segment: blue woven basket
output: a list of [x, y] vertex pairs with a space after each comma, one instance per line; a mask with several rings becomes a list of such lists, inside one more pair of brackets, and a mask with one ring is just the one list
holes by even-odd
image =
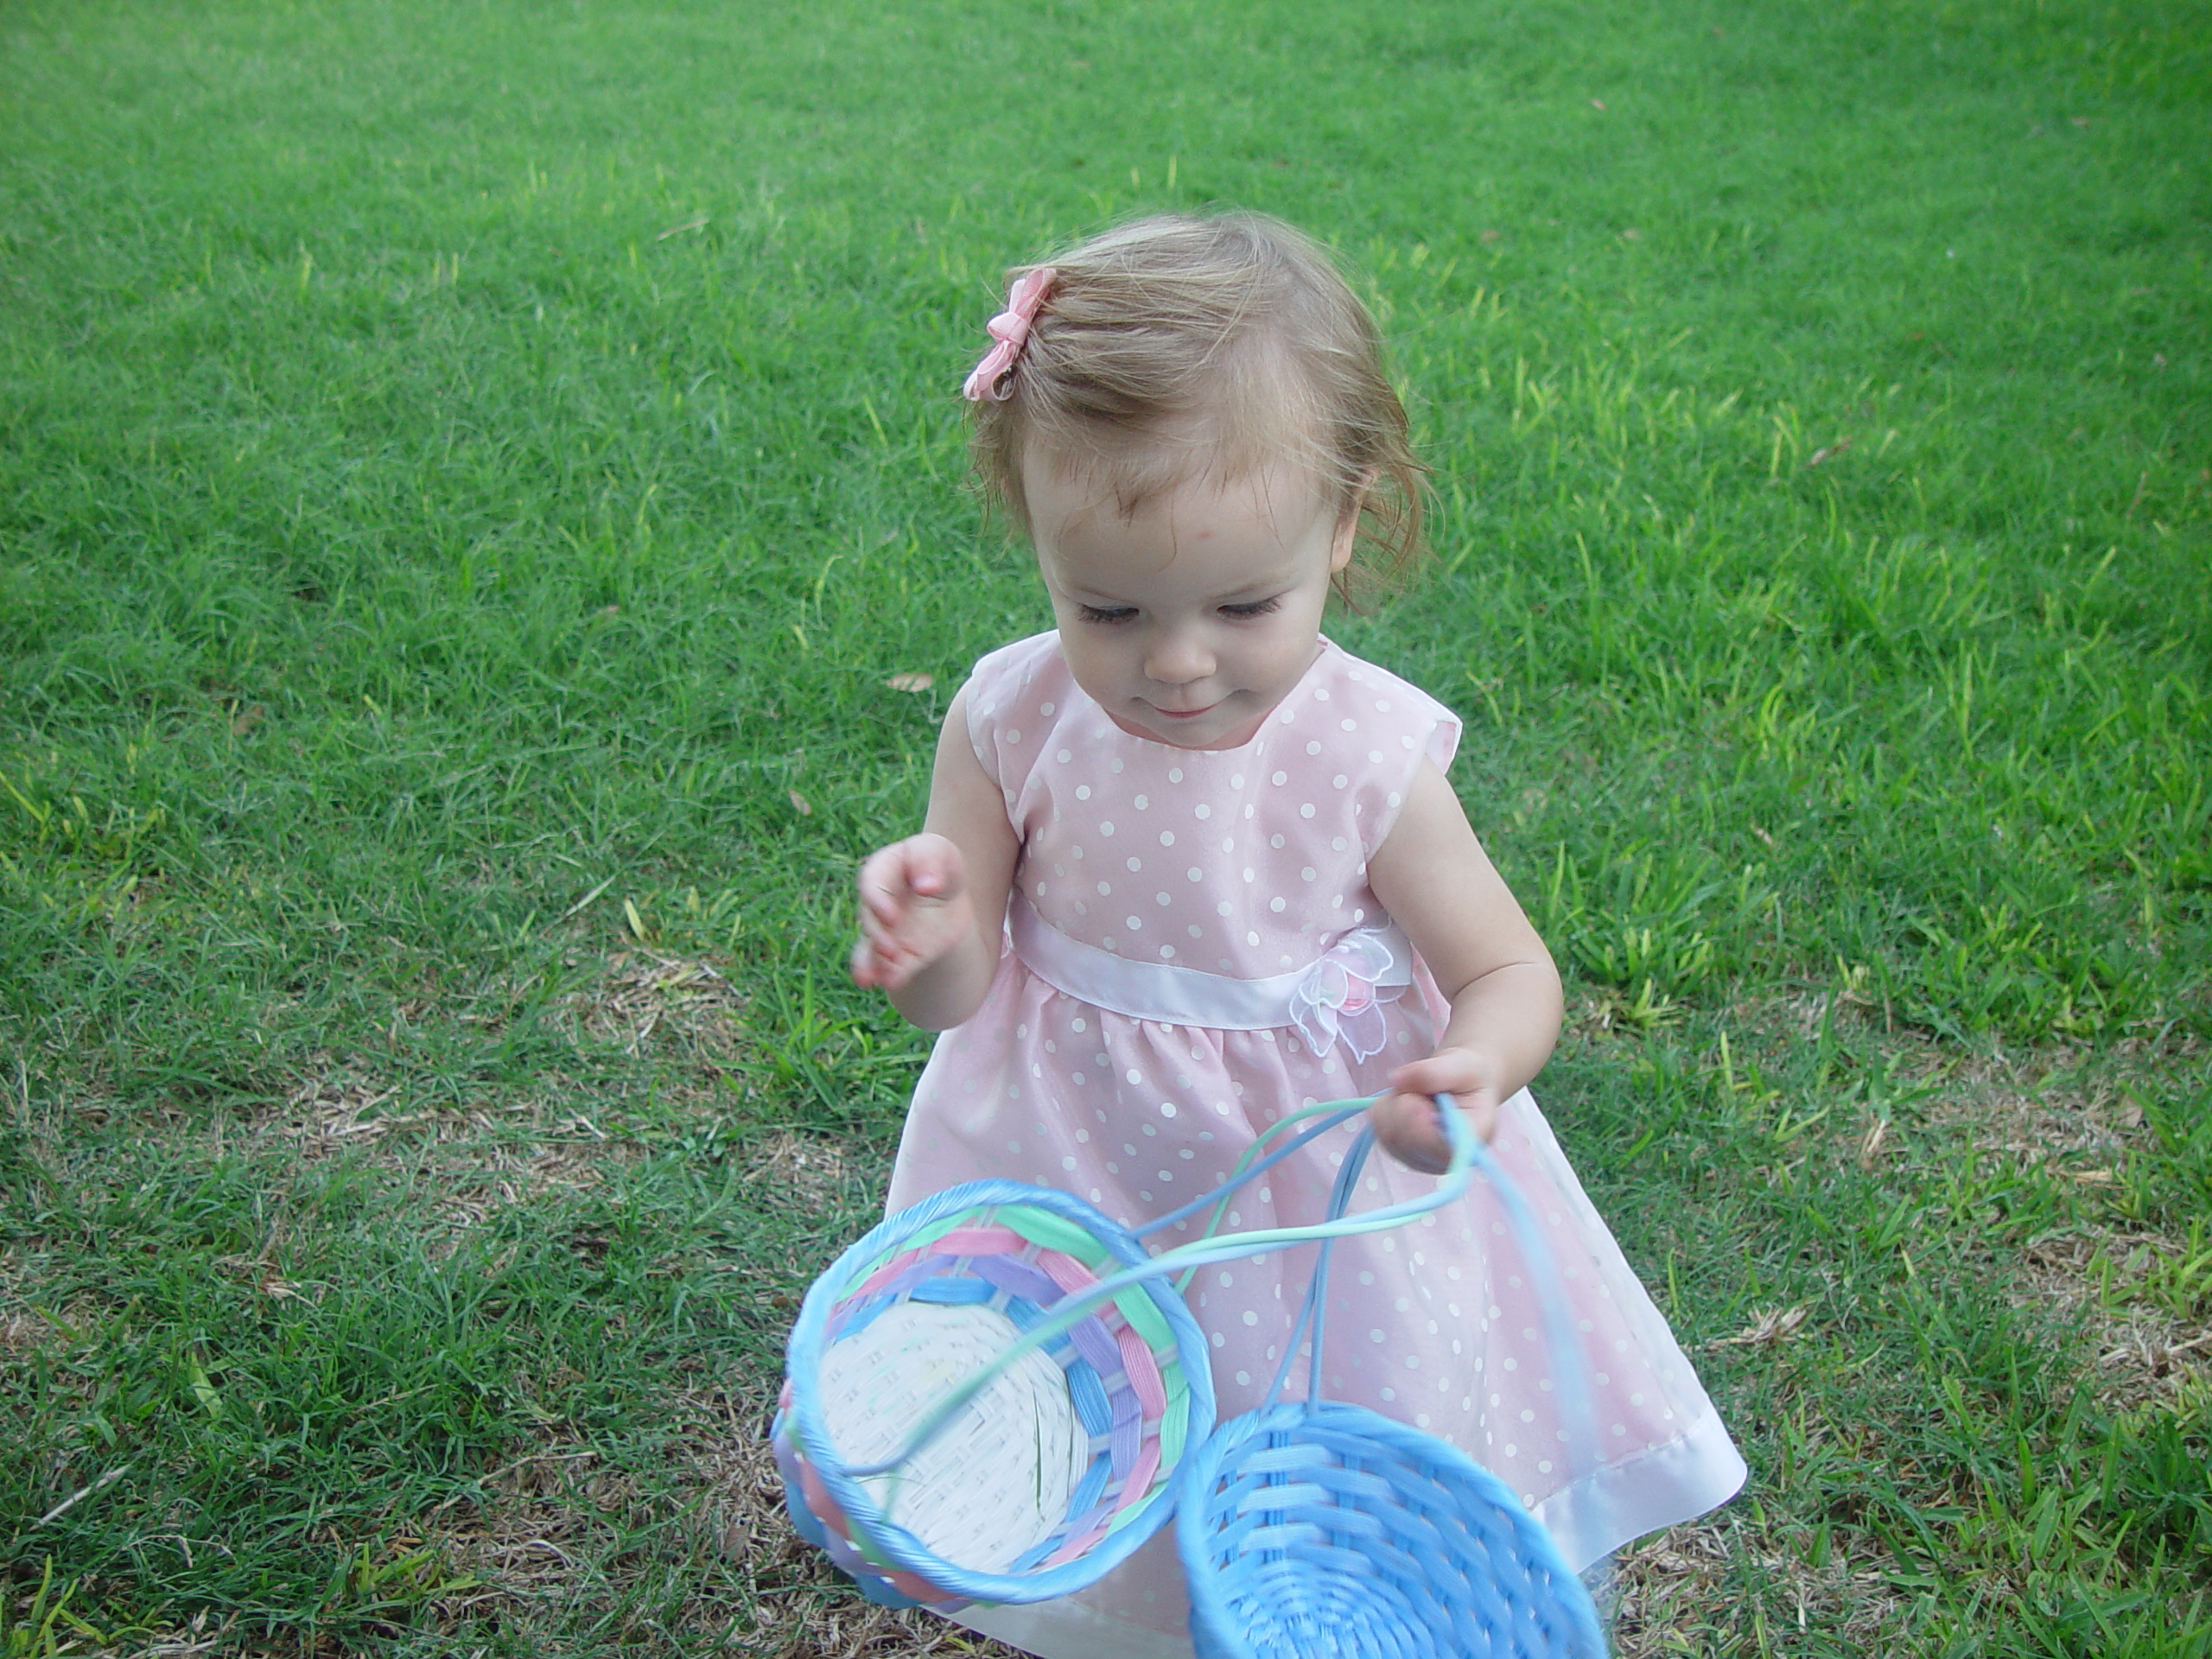
[[[1295, 1329], [1266, 1404], [1224, 1425], [1186, 1465], [1177, 1497], [1179, 1544], [1189, 1585], [1192, 1643], [1201, 1659], [1601, 1659], [1605, 1643], [1588, 1592], [1547, 1533], [1501, 1480], [1443, 1440], [1354, 1405], [1323, 1401], [1319, 1394], [1329, 1247], [1324, 1244], [1299, 1325], [1312, 1320], [1312, 1363], [1306, 1402], [1277, 1402], [1300, 1334]], [[1445, 1114], [1462, 1153], [1497, 1186], [1549, 1309], [1562, 1307], [1533, 1220], [1500, 1169], [1470, 1139], [1458, 1112]], [[1555, 1317], [1551, 1335], [1564, 1410], [1588, 1446], [1587, 1386], [1571, 1335]], [[1341, 1169], [1329, 1214], [1342, 1216], [1370, 1141], [1365, 1134]]]

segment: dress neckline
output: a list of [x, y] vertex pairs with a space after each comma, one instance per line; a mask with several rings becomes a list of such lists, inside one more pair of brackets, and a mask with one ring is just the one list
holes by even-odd
[[[1318, 669], [1332, 654], [1343, 655], [1340, 648], [1325, 634], [1316, 634], [1318, 647], [1313, 660], [1289, 689], [1262, 715], [1249, 736], [1238, 745], [1217, 748], [1185, 747], [1132, 730], [1122, 725], [1084, 690], [1070, 671], [1070, 683], [1074, 692], [1098, 713], [1112, 730], [1135, 742], [1174, 754], [1229, 757], [1244, 754], [1256, 746], [1269, 723], [1286, 705], [1307, 689]], [[1059, 629], [1050, 630], [1054, 651], [1065, 667], [1067, 660], [1059, 645]]]

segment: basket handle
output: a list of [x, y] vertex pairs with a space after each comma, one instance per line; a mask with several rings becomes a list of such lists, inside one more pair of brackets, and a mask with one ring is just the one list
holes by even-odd
[[[846, 1474], [856, 1478], [891, 1472], [929, 1444], [962, 1409], [1022, 1357], [1045, 1345], [1085, 1318], [1096, 1306], [1149, 1279], [1194, 1270], [1207, 1265], [1306, 1243], [1325, 1243], [1337, 1237], [1385, 1230], [1454, 1202], [1468, 1190], [1480, 1147], [1462, 1122], [1444, 1179], [1433, 1193], [1357, 1216], [1349, 1216], [1333, 1198], [1331, 1216], [1322, 1223], [1300, 1227], [1260, 1230], [1202, 1238], [1107, 1277], [1055, 1304], [1052, 1313], [1025, 1332], [988, 1365], [950, 1389], [922, 1418], [904, 1446], [882, 1463], [848, 1467]], [[1372, 1106], [1376, 1096], [1353, 1101], [1336, 1101], [1293, 1115], [1271, 1128], [1269, 1135], [1307, 1117], [1327, 1115], [1329, 1119], [1244, 1170], [1204, 1199], [1149, 1225], [1147, 1231], [1211, 1203], [1225, 1205], [1227, 1194], [1320, 1134]], [[1364, 1129], [1354, 1152], [1361, 1159], [1372, 1131]], [[1339, 1174], [1338, 1189], [1348, 1196], [1348, 1179]], [[1356, 1170], [1355, 1156], [1348, 1155], [1345, 1167]]]
[[[1596, 1432], [1587, 1360], [1573, 1327], [1555, 1262], [1523, 1194], [1473, 1132], [1447, 1096], [1435, 1096], [1444, 1132], [1452, 1149], [1452, 1167], [1482, 1174], [1503, 1205], [1516, 1247], [1541, 1303], [1567, 1448], [1564, 1462], [1571, 1478], [1586, 1456], [1594, 1463]], [[1313, 1277], [1264, 1405], [1276, 1403], [1295, 1357], [1302, 1332], [1311, 1325], [1311, 1346], [1306, 1402], [1320, 1402], [1326, 1290], [1333, 1242], [1340, 1234], [1332, 1232], [1320, 1247]], [[1356, 1183], [1374, 1142], [1372, 1128], [1363, 1128], [1347, 1154], [1332, 1192], [1327, 1219], [1333, 1224], [1346, 1214]]]

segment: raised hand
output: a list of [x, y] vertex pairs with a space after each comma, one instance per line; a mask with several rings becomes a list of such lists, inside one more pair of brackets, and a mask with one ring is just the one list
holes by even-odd
[[894, 992], [976, 933], [976, 921], [960, 848], [945, 836], [925, 831], [877, 850], [862, 863], [858, 876], [860, 938], [851, 955], [850, 972], [856, 983]]

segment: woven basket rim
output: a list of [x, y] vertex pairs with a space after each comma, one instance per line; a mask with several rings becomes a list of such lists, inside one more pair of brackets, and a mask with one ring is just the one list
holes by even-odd
[[[786, 1374], [792, 1392], [787, 1425], [797, 1447], [852, 1525], [867, 1523], [870, 1543], [898, 1568], [915, 1574], [957, 1596], [981, 1602], [1025, 1603], [1052, 1599], [1087, 1586], [1151, 1537], [1173, 1508], [1180, 1483], [1177, 1470], [1161, 1469], [1154, 1491], [1077, 1560], [1021, 1573], [987, 1573], [963, 1567], [933, 1554], [907, 1529], [882, 1516], [861, 1481], [847, 1474], [823, 1427], [817, 1382], [828, 1321], [856, 1275], [851, 1266], [872, 1262], [950, 1214], [1009, 1205], [1027, 1205], [1084, 1226], [1125, 1267], [1142, 1266], [1153, 1259], [1132, 1233], [1087, 1202], [1059, 1190], [992, 1178], [950, 1187], [886, 1218], [846, 1249], [810, 1287], [786, 1346]], [[1135, 1286], [1164, 1319], [1184, 1376], [1183, 1468], [1209, 1443], [1215, 1425], [1215, 1399], [1205, 1340], [1193, 1314], [1163, 1277]]]

